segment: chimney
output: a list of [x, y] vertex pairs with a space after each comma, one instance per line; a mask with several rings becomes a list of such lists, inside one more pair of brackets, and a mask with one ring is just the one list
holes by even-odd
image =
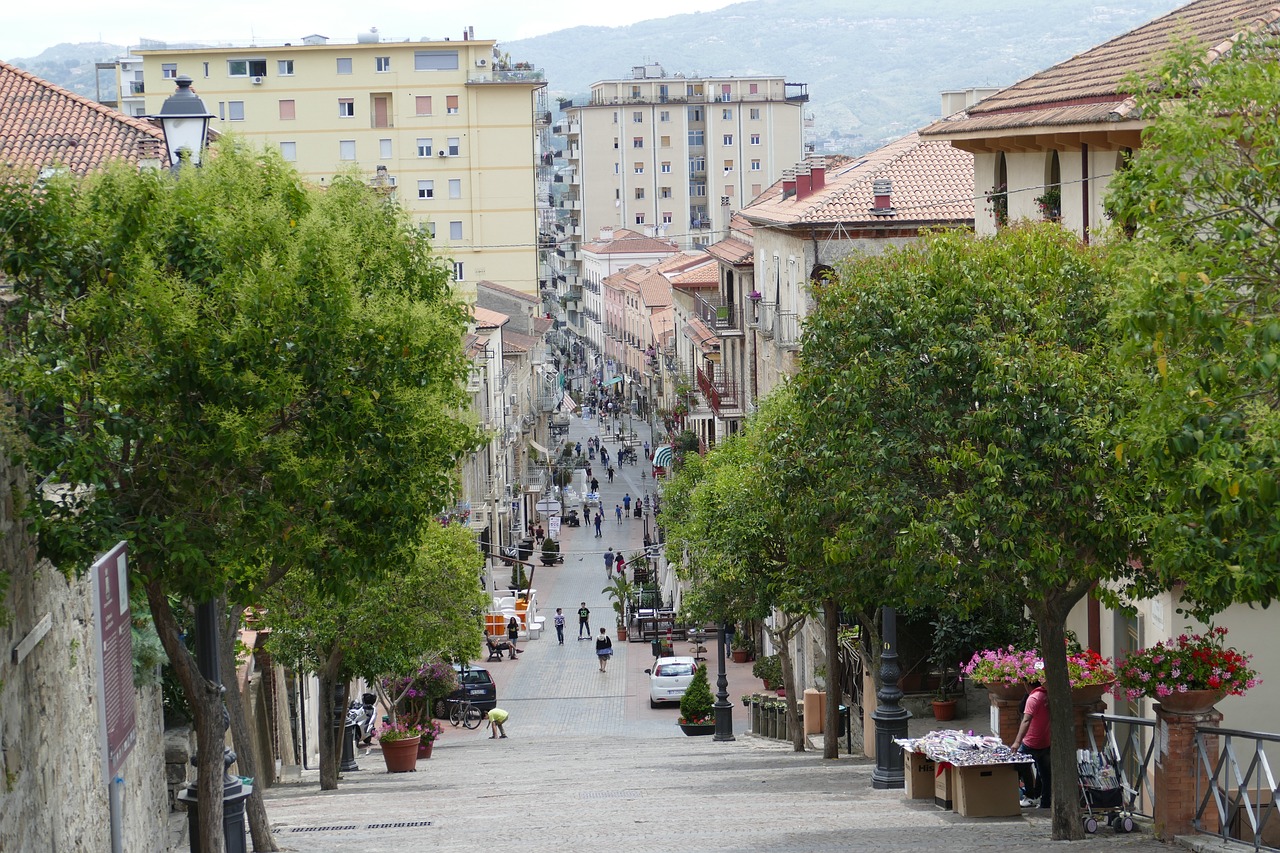
[[875, 179], [872, 184], [873, 202], [871, 213], [875, 215], [882, 215], [886, 216], [895, 214], [891, 199], [892, 187], [890, 179]]
[[825, 177], [826, 165], [824, 157], [819, 157], [810, 161], [811, 182], [812, 190], [816, 192], [825, 188]]
[[782, 199], [785, 200], [795, 195], [797, 185], [795, 173], [795, 169], [783, 169], [783, 192]]
[[602, 242], [612, 241], [614, 234], [614, 230], [612, 226], [603, 226], [600, 228], [599, 239]]
[[796, 169], [796, 199], [800, 200], [807, 197], [812, 194], [812, 186], [810, 169], [808, 163], [800, 163]]

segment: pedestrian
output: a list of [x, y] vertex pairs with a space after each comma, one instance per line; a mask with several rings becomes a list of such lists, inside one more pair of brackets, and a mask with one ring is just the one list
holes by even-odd
[[580, 456], [582, 455], [582, 447], [581, 442], [577, 442], [575, 446], [575, 455]]
[[643, 442], [643, 448], [646, 459], [650, 456], [650, 445], [647, 440]]
[[629, 493], [624, 494], [623, 503], [624, 510], [629, 514], [631, 507], [631, 498]]
[[506, 738], [504, 723], [509, 719], [509, 714], [505, 710], [495, 707], [486, 713], [485, 717], [486, 721], [486, 727], [492, 727], [491, 740], [497, 737]]
[[618, 524], [622, 524], [623, 514], [623, 507], [619, 504], [615, 506], [615, 512]]
[[616, 555], [615, 560], [615, 568], [620, 576], [625, 576], [626, 561], [623, 554], [620, 550]]
[[595, 538], [602, 538], [601, 528], [602, 524], [602, 513], [597, 512], [594, 520], [595, 534]]
[[534, 532], [535, 536], [536, 544], [541, 545], [545, 537], [545, 530], [539, 523], [535, 528]]
[[607, 477], [609, 483], [613, 483], [615, 474], [615, 470], [612, 465], [607, 468]]
[[586, 467], [586, 475], [588, 479], [592, 479], [592, 468], [589, 464]]
[[606, 568], [606, 573], [607, 577], [612, 578], [613, 567], [615, 560], [615, 554], [611, 547], [604, 554], [604, 561]]
[[1026, 764], [1019, 764], [1019, 773], [1022, 778], [1024, 787], [1023, 807], [1033, 807], [1037, 798], [1041, 808], [1050, 808], [1052, 796], [1051, 786], [1050, 734], [1049, 704], [1047, 694], [1039, 679], [1031, 682], [1033, 688], [1027, 697], [1019, 729], [1012, 745], [1011, 750], [1033, 757], [1036, 779], [1032, 780]]
[[605, 628], [601, 627], [595, 645], [599, 663], [599, 668], [601, 672], [605, 672], [607, 667], [608, 662], [613, 653], [612, 646], [612, 642]]
[[561, 608], [557, 608], [555, 614], [553, 621], [556, 631], [559, 645], [564, 645], [564, 637], [565, 617]]
[[507, 624], [507, 635], [509, 643], [509, 659], [515, 660], [517, 656], [520, 652], [517, 647], [517, 643], [520, 627], [518, 620], [513, 615]]
[[591, 480], [591, 488], [593, 492], [599, 492], [599, 483], [598, 479], [593, 477]]
[[586, 605], [585, 601], [583, 601], [577, 613], [579, 620], [579, 632], [578, 639], [591, 639], [591, 631], [589, 622], [590, 612]]

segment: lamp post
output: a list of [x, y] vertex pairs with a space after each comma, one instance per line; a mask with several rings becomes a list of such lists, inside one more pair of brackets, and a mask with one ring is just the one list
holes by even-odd
[[719, 627], [717, 634], [717, 653], [718, 667], [716, 701], [713, 706], [715, 713], [715, 731], [713, 741], [734, 741], [732, 714], [733, 706], [728, 700], [725, 650], [727, 626], [722, 622]]
[[166, 99], [157, 118], [161, 124], [164, 133], [171, 169], [176, 172], [182, 165], [182, 152], [186, 151], [191, 164], [198, 167], [201, 163], [209, 125], [213, 117], [197, 94], [191, 90], [192, 79], [185, 75], [176, 78], [177, 91]]
[[878, 706], [872, 715], [875, 726], [876, 766], [872, 775], [873, 789], [902, 789], [905, 785], [903, 753], [893, 739], [907, 737], [909, 712], [899, 704], [903, 694], [898, 684], [901, 674], [896, 647], [896, 610], [886, 605], [883, 611], [883, 648], [880, 673], [881, 686], [877, 693]]

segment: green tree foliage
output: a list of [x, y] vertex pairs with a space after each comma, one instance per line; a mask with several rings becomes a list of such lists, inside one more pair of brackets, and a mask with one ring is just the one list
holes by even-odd
[[1103, 330], [1112, 292], [1103, 256], [1053, 225], [1006, 229], [993, 239], [980, 240], [959, 232], [932, 235], [911, 247], [843, 264], [837, 281], [820, 288], [805, 344], [805, 362], [797, 386], [798, 406], [826, 427], [822, 452], [848, 468], [848, 481], [827, 547], [848, 551], [892, 568], [897, 602], [911, 604], [948, 590], [960, 608], [994, 586], [1014, 591], [1032, 614], [1039, 632], [1052, 706], [1055, 780], [1054, 838], [1079, 838], [1069, 686], [1065, 658], [1065, 621], [1071, 608], [1100, 581], [1126, 581], [1132, 544], [1127, 476], [1105, 439], [1122, 412], [1126, 394]]
[[1123, 252], [1127, 283], [1116, 316], [1148, 402], [1127, 430], [1117, 452], [1140, 458], [1162, 500], [1147, 518], [1154, 562], [1166, 582], [1185, 582], [1184, 599], [1198, 601], [1201, 615], [1214, 613], [1234, 601], [1267, 602], [1280, 593], [1280, 223], [1275, 212], [1280, 193], [1280, 37], [1272, 30], [1246, 36], [1216, 60], [1203, 46], [1181, 45], [1135, 89], [1141, 111], [1153, 123], [1144, 134], [1144, 146], [1114, 182], [1108, 206], [1135, 234]]
[[706, 664], [699, 664], [691, 681], [681, 699], [680, 704], [681, 715], [680, 722], [687, 724], [705, 723], [714, 721], [713, 711], [714, 707], [713, 697], [710, 691]]
[[26, 441], [23, 461], [34, 473], [27, 503], [43, 554], [70, 573], [119, 539], [129, 540], [133, 583], [145, 589], [158, 634], [192, 707], [202, 762], [199, 777], [206, 849], [221, 848], [221, 717], [218, 689], [198, 673], [170, 606], [225, 599], [247, 604], [289, 568], [307, 572], [317, 587], [342, 600], [371, 577], [404, 567], [415, 557], [423, 522], [450, 499], [456, 459], [477, 445], [477, 431], [456, 414], [462, 404], [464, 309], [453, 299], [446, 267], [398, 211], [354, 177], [338, 177], [324, 191], [307, 186], [277, 157], [226, 140], [201, 169], [140, 173], [122, 166], [86, 180], [55, 178], [39, 187], [18, 177], [0, 183], [0, 265], [15, 290], [5, 312], [6, 341], [0, 375], [13, 394], [16, 424]]

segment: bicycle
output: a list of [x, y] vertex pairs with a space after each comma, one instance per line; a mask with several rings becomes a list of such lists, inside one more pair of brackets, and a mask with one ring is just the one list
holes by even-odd
[[473, 705], [470, 699], [450, 699], [446, 702], [450, 705], [449, 720], [454, 727], [461, 725], [468, 730], [478, 728], [483, 718], [481, 711]]

